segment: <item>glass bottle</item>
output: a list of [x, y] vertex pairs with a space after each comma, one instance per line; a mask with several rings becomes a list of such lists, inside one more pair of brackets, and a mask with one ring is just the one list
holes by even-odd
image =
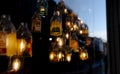
[[36, 12], [40, 14], [38, 15], [44, 17], [48, 14], [48, 4], [46, 0], [37, 0]]
[[54, 11], [54, 13], [51, 19], [50, 24], [50, 35], [53, 36], [61, 36], [62, 34], [62, 18], [59, 10], [55, 10], [57, 11]]
[[32, 18], [32, 23], [31, 30], [32, 32], [41, 33], [42, 21], [40, 20], [42, 20], [40, 16], [35, 12], [35, 13]]
[[6, 46], [6, 34], [7, 36], [6, 32], [3, 32], [3, 24], [4, 26], [6, 16], [1, 15], [3, 16], [1, 16], [0, 25], [0, 45], [1, 43], [0, 48], [0, 55], [6, 55], [6, 49], [7, 51]]
[[21, 21], [20, 25], [17, 30], [17, 44], [18, 54], [24, 56], [28, 56], [32, 57], [32, 34], [28, 28], [27, 24], [28, 25], [29, 24], [22, 22]]
[[16, 47], [16, 29], [14, 25], [11, 20], [11, 17], [8, 15], [3, 15], [1, 16], [0, 27], [0, 45], [1, 43], [0, 48], [0, 54], [4, 54], [8, 56], [11, 56], [16, 55], [17, 52]]

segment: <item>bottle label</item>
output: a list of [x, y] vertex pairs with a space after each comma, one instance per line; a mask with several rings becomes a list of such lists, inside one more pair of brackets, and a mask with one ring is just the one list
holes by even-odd
[[7, 36], [6, 32], [4, 32], [0, 31], [0, 55], [5, 55], [6, 53], [6, 36]]
[[33, 20], [32, 23], [32, 31], [35, 32], [41, 32], [41, 20], [35, 19], [37, 20]]
[[52, 21], [50, 28], [50, 35], [55, 36], [61, 36], [62, 34], [62, 23], [59, 21]]

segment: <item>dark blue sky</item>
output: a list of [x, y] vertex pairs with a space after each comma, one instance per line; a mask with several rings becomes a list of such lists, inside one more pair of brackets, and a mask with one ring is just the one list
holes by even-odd
[[[101, 38], [106, 41], [107, 39], [106, 23], [106, 0], [64, 0], [66, 5], [72, 9], [74, 13], [75, 13], [88, 25], [89, 29], [89, 36], [92, 36]], [[56, 0], [54, 1], [58, 2], [61, 0]]]

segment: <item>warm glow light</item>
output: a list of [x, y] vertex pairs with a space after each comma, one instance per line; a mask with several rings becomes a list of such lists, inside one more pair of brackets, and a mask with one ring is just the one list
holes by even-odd
[[70, 23], [71, 25], [70, 21], [66, 21], [66, 26], [69, 27], [70, 27]]
[[78, 26], [77, 28], [77, 25], [75, 25], [73, 26], [74, 30], [77, 30]]
[[71, 60], [71, 54], [67, 54], [66, 57], [66, 59], [69, 63]]
[[69, 34], [67, 32], [66, 35], [65, 35], [67, 39], [69, 38]]
[[63, 55], [62, 52], [59, 52], [58, 55], [58, 59], [61, 59]]
[[67, 13], [67, 9], [65, 7], [64, 12]]
[[75, 30], [73, 29], [75, 28], [71, 28], [71, 31]]
[[84, 32], [81, 30], [78, 32], [81, 34]]
[[59, 46], [61, 47], [63, 45], [63, 41], [61, 39], [58, 43]]
[[7, 33], [6, 42], [7, 53], [7, 57], [8, 56], [16, 55], [17, 51], [17, 47], [16, 43], [17, 45], [16, 40], [16, 34], [14, 33], [9, 33], [8, 35]]
[[25, 39], [18, 39], [18, 54], [20, 54], [26, 49], [27, 41], [26, 43]]
[[53, 53], [52, 51], [49, 56], [49, 59], [52, 60], [54, 59], [55, 55], [54, 51]]
[[58, 36], [56, 40], [57, 40], [57, 43], [60, 39]]
[[80, 58], [81, 60], [85, 60], [88, 59], [88, 53], [86, 52], [81, 52], [80, 54]]
[[60, 47], [63, 46], [63, 42], [62, 38], [59, 38], [58, 36], [57, 40], [58, 44]]
[[20, 44], [20, 51], [22, 52], [25, 47], [25, 42], [24, 44], [23, 39]]
[[19, 59], [16, 59], [13, 61], [12, 68], [14, 71], [18, 71], [20, 69], [21, 63]]

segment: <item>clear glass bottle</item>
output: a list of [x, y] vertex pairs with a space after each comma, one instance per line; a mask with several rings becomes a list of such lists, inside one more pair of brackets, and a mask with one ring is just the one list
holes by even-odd
[[28, 28], [28, 24], [23, 22], [21, 22], [20, 25], [17, 30], [17, 44], [18, 54], [24, 56], [28, 56], [32, 57], [32, 34]]
[[0, 37], [1, 35], [0, 40], [0, 45], [1, 43], [0, 48], [0, 54], [4, 54], [8, 56], [11, 56], [16, 55], [17, 52], [16, 47], [16, 29], [14, 25], [11, 20], [11, 17], [8, 15], [3, 15], [1, 16], [0, 27]]

